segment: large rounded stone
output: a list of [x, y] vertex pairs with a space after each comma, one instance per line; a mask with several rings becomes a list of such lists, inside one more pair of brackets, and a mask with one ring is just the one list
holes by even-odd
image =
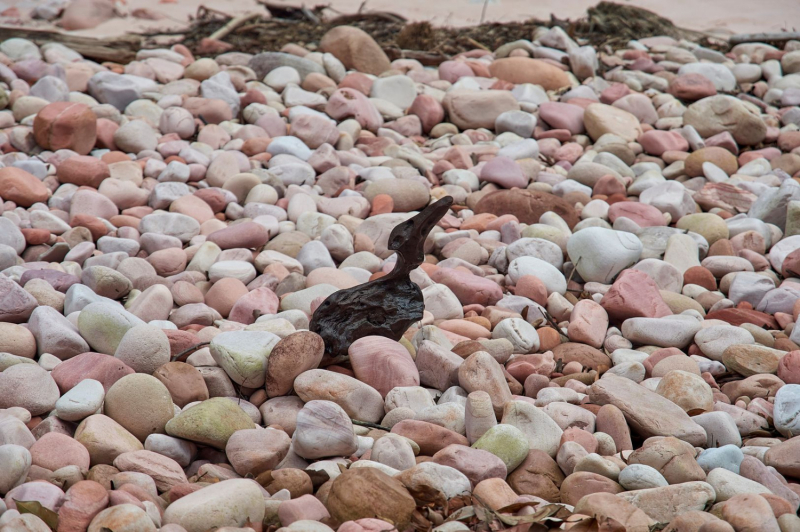
[[231, 331], [221, 333], [214, 337], [210, 345], [211, 354], [214, 359], [226, 372], [233, 382], [252, 388], [263, 386], [265, 382], [267, 360], [273, 348], [281, 340], [277, 335], [264, 331]]
[[194, 442], [212, 446], [218, 449], [224, 449], [228, 440], [236, 431], [253, 428], [254, 424], [252, 420], [235, 402], [223, 397], [215, 397], [190, 407], [171, 419], [166, 424], [166, 433], [174, 437], [186, 439]]
[[371, 36], [362, 30], [353, 26], [342, 25], [334, 27], [323, 36], [319, 43], [320, 50], [331, 54], [341, 61], [345, 68], [355, 70], [369, 74], [378, 75], [390, 69], [390, 64], [387, 56]]
[[205, 532], [206, 530], [224, 527], [244, 527], [252, 523], [259, 523], [263, 520], [265, 511], [264, 497], [258, 483], [249, 479], [231, 479], [210, 485], [182, 497], [168, 506], [162, 519], [165, 525], [175, 524], [181, 526], [188, 532]]
[[114, 356], [139, 373], [152, 374], [161, 366], [169, 362], [171, 353], [169, 340], [164, 332], [158, 327], [151, 325], [137, 325], [128, 330], [122, 338], [115, 352]]
[[266, 393], [270, 397], [285, 395], [291, 391], [296, 377], [309, 370], [316, 368], [321, 361], [324, 353], [324, 342], [318, 334], [308, 331], [300, 331], [281, 339], [272, 350], [267, 360], [266, 377]]
[[24, 482], [32, 463], [31, 453], [23, 446], [12, 444], [0, 445], [0, 496], [4, 496], [11, 489]]
[[693, 126], [702, 137], [706, 138], [724, 132], [729, 132], [737, 143], [748, 146], [757, 144], [765, 138], [767, 133], [766, 123], [754, 112], [749, 109], [742, 101], [732, 96], [722, 95], [715, 95], [700, 100], [689, 106], [683, 116], [683, 121], [685, 125]]
[[104, 413], [122, 426], [141, 441], [144, 442], [148, 435], [155, 433], [164, 434], [165, 426], [174, 416], [173, 404], [168, 389], [154, 376], [136, 373], [119, 379], [108, 391], [105, 398]]
[[564, 71], [542, 60], [523, 57], [509, 57], [495, 60], [490, 64], [489, 70], [493, 77], [515, 84], [521, 84], [528, 83], [541, 86], [546, 90], [557, 90], [570, 84], [569, 79]]
[[416, 505], [414, 499], [400, 481], [374, 468], [358, 468], [345, 471], [334, 480], [327, 499], [326, 506], [332, 517], [343, 523], [347, 521], [369, 518], [383, 519], [395, 524], [398, 529], [403, 529], [409, 524]]
[[45, 414], [54, 409], [56, 403], [60, 396], [57, 384], [46, 370], [35, 364], [16, 364], [0, 372], [0, 408], [22, 407], [35, 416]]
[[225, 448], [225, 453], [236, 472], [243, 476], [250, 474], [256, 476], [266, 471], [275, 469], [278, 465], [288, 454], [291, 444], [291, 440], [284, 431], [270, 428], [263, 429], [259, 427], [254, 429], [245, 429], [235, 432], [229, 439]]
[[109, 507], [102, 511], [93, 518], [90, 524], [87, 532], [102, 532], [105, 530], [112, 530], [116, 532], [156, 532], [156, 528], [150, 516], [139, 505], [127, 503]]
[[358, 379], [368, 384], [379, 391], [384, 398], [394, 387], [419, 386], [419, 372], [410, 354], [400, 343], [384, 337], [376, 336], [367, 336], [357, 340], [350, 345], [348, 352], [353, 370]]
[[543, 192], [526, 190], [499, 190], [482, 197], [474, 208], [476, 214], [485, 213], [494, 214], [498, 216], [509, 214], [516, 216], [521, 223], [530, 224], [537, 224], [543, 213], [553, 212], [559, 215], [572, 228], [578, 223], [579, 219], [572, 205], [565, 200], [557, 196]]
[[88, 450], [92, 467], [99, 464], [111, 465], [120, 454], [144, 449], [142, 442], [122, 426], [110, 417], [101, 414], [97, 414], [88, 417], [81, 422], [75, 431], [74, 438]]
[[138, 325], [145, 325], [142, 320], [113, 303], [101, 301], [86, 305], [80, 312], [78, 319], [78, 329], [81, 335], [95, 351], [109, 355], [114, 355], [118, 346], [128, 330]]
[[567, 244], [567, 249], [570, 257], [578, 272], [585, 281], [591, 281], [609, 284], [618, 273], [638, 260], [643, 248], [641, 241], [631, 233], [598, 227], [590, 227], [581, 230], [572, 235]]

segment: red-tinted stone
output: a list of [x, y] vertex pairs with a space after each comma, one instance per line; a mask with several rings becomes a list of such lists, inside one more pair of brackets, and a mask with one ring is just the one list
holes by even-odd
[[124, 376], [134, 373], [134, 370], [115, 357], [95, 352], [86, 352], [59, 363], [52, 371], [51, 375], [63, 395], [84, 379], [93, 379], [98, 381], [102, 384], [106, 392], [115, 382]]
[[700, 266], [692, 266], [684, 272], [684, 285], [693, 284], [700, 286], [708, 290], [713, 291], [717, 289], [717, 285], [716, 280], [711, 272], [707, 268]]
[[666, 224], [662, 212], [651, 205], [638, 202], [625, 201], [623, 202], [617, 202], [610, 206], [608, 213], [609, 220], [613, 223], [618, 217], [625, 217], [630, 219], [642, 227], [665, 226]]
[[76, 152], [81, 155], [87, 155], [94, 147], [97, 135], [97, 116], [87, 105], [73, 102], [55, 102], [49, 104], [40, 110], [35, 117], [33, 127], [34, 137], [39, 145], [45, 149], [54, 151], [62, 149], [68, 149]]
[[653, 279], [645, 273], [637, 270], [624, 270], [618, 277], [609, 290], [602, 299], [600, 304], [607, 312], [612, 321], [620, 322], [633, 317], [660, 317], [672, 315], [670, 308], [662, 299], [658, 287]]
[[691, 73], [677, 76], [670, 82], [668, 92], [678, 98], [693, 101], [717, 94], [717, 92], [713, 82], [703, 75], [696, 73]]
[[398, 423], [393, 426], [391, 432], [406, 437], [410, 439], [419, 445], [421, 455], [432, 456], [449, 445], [456, 444], [468, 446], [469, 442], [465, 436], [437, 425], [423, 421], [407, 419]]
[[729, 308], [708, 313], [705, 318], [706, 320], [713, 319], [718, 319], [726, 322], [732, 325], [738, 326], [744, 323], [750, 323], [759, 327], [763, 327], [769, 329], [778, 329], [778, 325], [774, 318], [768, 314], [758, 311], [739, 308]]

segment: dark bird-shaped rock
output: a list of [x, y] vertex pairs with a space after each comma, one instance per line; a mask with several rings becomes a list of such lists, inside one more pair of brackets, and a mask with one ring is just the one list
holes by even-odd
[[310, 330], [320, 335], [324, 339], [326, 353], [333, 357], [347, 354], [350, 344], [359, 338], [374, 335], [387, 337], [397, 341], [412, 324], [422, 319], [424, 307], [423, 295], [418, 285], [411, 281], [409, 274], [424, 261], [424, 244], [428, 235], [436, 224], [448, 211], [453, 202], [452, 197], [448, 196], [428, 206], [415, 216], [393, 228], [388, 241], [388, 249], [396, 252], [397, 262], [390, 273], [378, 279], [347, 289], [339, 290], [328, 297], [315, 311], [310, 323]]

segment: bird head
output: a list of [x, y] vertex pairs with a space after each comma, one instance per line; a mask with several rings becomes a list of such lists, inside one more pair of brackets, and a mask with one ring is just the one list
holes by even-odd
[[428, 235], [436, 224], [448, 211], [453, 202], [453, 198], [448, 195], [436, 202], [427, 206], [418, 214], [393, 228], [388, 241], [388, 249], [396, 252], [410, 265], [419, 265], [424, 259], [424, 244]]

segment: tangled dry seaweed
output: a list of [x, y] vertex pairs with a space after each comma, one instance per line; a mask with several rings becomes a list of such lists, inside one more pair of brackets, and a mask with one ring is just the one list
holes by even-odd
[[[267, 7], [272, 14], [252, 20], [224, 38], [235, 50], [248, 53], [276, 50], [291, 42], [313, 49], [325, 33], [333, 27], [344, 24], [355, 26], [370, 34], [387, 53], [391, 59], [401, 57], [403, 49], [428, 53], [430, 62], [439, 62], [450, 56], [476, 48], [495, 49], [505, 43], [521, 39], [530, 39], [536, 26], [561, 27], [572, 37], [585, 40], [595, 46], [618, 46], [632, 39], [660, 35], [703, 41], [705, 37], [699, 33], [677, 27], [671, 21], [641, 8], [608, 2], [602, 2], [589, 9], [585, 18], [574, 21], [561, 20], [553, 16], [547, 21], [533, 19], [517, 23], [488, 23], [464, 28], [434, 27], [426, 22], [409, 22], [397, 15], [389, 13], [361, 13], [325, 18], [330, 9], [326, 6], [318, 6], [312, 9]], [[224, 26], [231, 18], [218, 11], [202, 7], [189, 29], [182, 33], [181, 42], [195, 53], [202, 40]]]
[[[340, 25], [356, 26], [371, 35], [392, 60], [400, 58], [413, 58], [428, 66], [435, 66], [455, 55], [477, 48], [494, 50], [503, 44], [522, 39], [529, 40], [537, 27], [561, 27], [572, 37], [597, 47], [618, 47], [633, 39], [659, 35], [690, 39], [713, 49], [726, 49], [728, 44], [700, 33], [675, 26], [671, 21], [641, 8], [603, 1], [587, 11], [587, 17], [573, 21], [559, 19], [552, 15], [549, 21], [531, 19], [523, 22], [501, 23], [488, 23], [467, 27], [435, 27], [426, 22], [409, 22], [400, 15], [384, 12], [360, 12], [353, 14], [340, 14], [324, 4], [313, 8], [278, 6], [264, 1], [265, 15], [251, 17], [220, 39], [238, 52], [251, 53], [280, 50], [285, 44], [293, 43], [314, 50], [327, 30]], [[1, 27], [4, 36], [26, 38], [39, 45], [49, 42], [60, 42], [78, 51], [88, 58], [125, 64], [132, 60], [140, 48], [160, 48], [167, 41], [172, 44], [181, 43], [198, 56], [205, 56], [200, 43], [235, 20], [224, 11], [202, 6], [187, 29], [173, 32], [156, 32], [139, 35], [131, 34], [108, 40], [97, 39], [28, 28]]]

